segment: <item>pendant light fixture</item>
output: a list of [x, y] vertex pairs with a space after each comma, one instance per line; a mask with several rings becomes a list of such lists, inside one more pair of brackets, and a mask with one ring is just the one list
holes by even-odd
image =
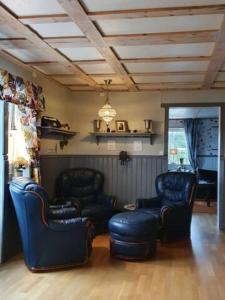
[[109, 101], [109, 85], [111, 84], [112, 80], [110, 79], [108, 80], [104, 80], [106, 87], [106, 98], [104, 106], [100, 109], [98, 113], [99, 117], [101, 117], [106, 123], [107, 128], [107, 132], [110, 132], [109, 124], [113, 119], [116, 115], [117, 114], [115, 109], [112, 108]]

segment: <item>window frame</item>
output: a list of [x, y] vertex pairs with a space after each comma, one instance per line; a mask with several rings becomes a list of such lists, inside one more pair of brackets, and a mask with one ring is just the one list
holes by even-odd
[[[183, 164], [183, 165], [188, 167], [191, 166], [190, 163], [188, 156], [187, 141], [185, 135], [185, 131], [183, 127], [169, 127], [168, 130], [168, 165], [171, 165], [180, 166], [180, 163], [176, 161], [173, 161], [172, 155], [171, 156], [169, 150], [173, 148], [180, 149], [182, 148], [176, 147], [174, 144], [171, 148], [170, 145], [170, 132], [179, 132], [184, 134], [184, 138], [186, 146], [185, 150], [186, 148], [187, 155], [185, 155], [184, 160], [186, 163]], [[171, 157], [172, 159], [170, 159]]]

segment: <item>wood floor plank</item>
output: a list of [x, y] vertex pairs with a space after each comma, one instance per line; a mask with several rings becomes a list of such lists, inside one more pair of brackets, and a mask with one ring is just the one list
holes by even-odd
[[93, 253], [90, 261], [86, 266], [59, 272], [33, 274], [28, 271], [20, 255], [14, 258], [0, 267], [0, 299], [15, 300], [62, 300], [87, 300], [131, 300], [135, 299], [142, 300], [212, 300], [225, 300], [225, 233], [220, 231], [216, 227], [216, 215], [200, 213], [193, 216], [191, 240], [162, 245], [159, 242], [155, 259], [143, 262], [128, 262], [114, 259], [109, 256], [108, 235], [99, 236], [95, 239]]

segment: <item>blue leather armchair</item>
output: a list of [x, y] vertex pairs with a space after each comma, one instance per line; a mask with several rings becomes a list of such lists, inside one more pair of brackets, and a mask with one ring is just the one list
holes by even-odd
[[190, 228], [192, 216], [192, 210], [195, 197], [196, 190], [197, 184], [196, 177], [193, 173], [175, 172], [168, 172], [158, 176], [155, 182], [157, 197], [150, 199], [137, 199], [136, 203], [137, 205], [137, 209], [144, 212], [153, 214], [158, 216], [160, 223], [159, 237], [164, 241], [174, 240], [175, 239], [190, 235]]
[[50, 219], [48, 206], [47, 195], [43, 188], [32, 181], [24, 178], [20, 178], [14, 180], [10, 185], [10, 191], [15, 208], [20, 230], [25, 261], [29, 269], [34, 272], [37, 271], [44, 271], [76, 266], [87, 262], [92, 250], [93, 230], [92, 223], [86, 218], [56, 219]]
[[116, 201], [114, 197], [110, 196], [103, 195], [104, 176], [101, 172], [92, 169], [86, 168], [75, 168], [64, 170], [57, 178], [55, 184], [55, 193], [56, 203], [63, 203], [69, 200], [79, 207], [81, 217], [88, 217], [94, 224], [96, 229], [96, 233], [100, 233], [106, 231], [108, 227], [108, 221], [114, 213], [115, 205]]

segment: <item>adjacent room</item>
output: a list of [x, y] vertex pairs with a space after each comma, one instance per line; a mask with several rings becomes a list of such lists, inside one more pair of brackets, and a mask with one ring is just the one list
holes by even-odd
[[220, 134], [219, 133], [219, 109], [216, 107], [192, 107], [190, 106], [185, 108], [181, 107], [173, 108], [169, 108], [168, 144], [168, 170], [172, 171], [195, 172], [198, 182], [198, 186], [194, 206], [194, 212], [201, 212], [216, 213], [217, 209], [217, 189], [218, 167], [219, 163], [218, 159], [219, 155], [218, 147]]
[[0, 0], [0, 299], [15, 300], [47, 299], [142, 300], [225, 300], [225, 68], [225, 0], [113, 0]]

